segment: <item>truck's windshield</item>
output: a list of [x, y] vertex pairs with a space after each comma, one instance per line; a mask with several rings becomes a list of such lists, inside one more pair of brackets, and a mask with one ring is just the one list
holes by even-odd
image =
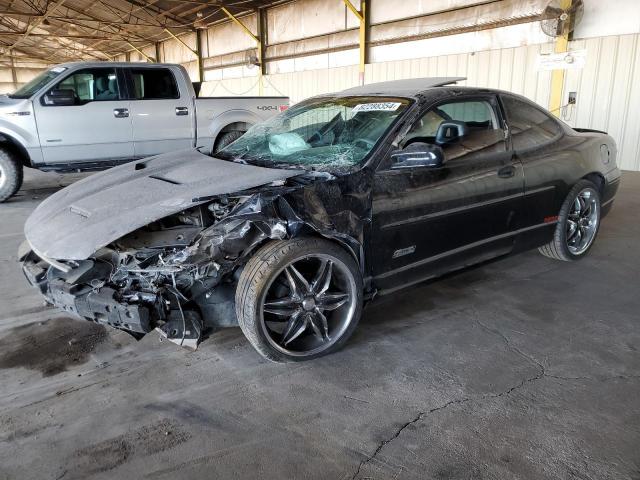
[[13, 93], [8, 96], [11, 98], [25, 99], [30, 97], [51, 81], [53, 79], [57, 77], [67, 69], [64, 67], [54, 67], [42, 73], [18, 89]]
[[216, 157], [268, 167], [289, 168], [302, 168], [333, 171], [350, 168], [360, 163], [387, 131], [391, 125], [406, 109], [411, 101], [405, 98], [360, 96], [356, 97], [326, 97], [313, 99], [298, 104], [281, 114], [253, 127], [243, 136], [217, 153]]

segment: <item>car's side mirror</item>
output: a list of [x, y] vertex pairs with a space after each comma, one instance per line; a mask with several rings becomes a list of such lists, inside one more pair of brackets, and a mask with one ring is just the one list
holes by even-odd
[[390, 168], [395, 169], [423, 167], [438, 168], [444, 163], [445, 155], [443, 149], [439, 146], [421, 142], [414, 142], [400, 150], [396, 150], [391, 153], [391, 157], [392, 163]]
[[70, 89], [55, 89], [45, 94], [44, 99], [44, 104], [54, 106], [70, 106], [76, 104], [74, 91]]

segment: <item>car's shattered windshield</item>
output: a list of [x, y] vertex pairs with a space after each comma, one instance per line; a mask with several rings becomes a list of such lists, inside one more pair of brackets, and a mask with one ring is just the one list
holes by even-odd
[[284, 168], [301, 168], [334, 171], [352, 167], [360, 163], [383, 136], [394, 121], [409, 106], [410, 100], [403, 98], [373, 97], [326, 97], [303, 102], [261, 124], [254, 126], [243, 136], [217, 153], [216, 157], [229, 160], [240, 161], [260, 166]]

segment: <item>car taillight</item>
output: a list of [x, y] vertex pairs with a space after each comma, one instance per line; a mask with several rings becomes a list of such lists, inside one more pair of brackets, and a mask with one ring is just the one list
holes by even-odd
[[279, 111], [281, 112], [286, 111], [289, 107], [289, 105], [280, 105], [279, 107]]

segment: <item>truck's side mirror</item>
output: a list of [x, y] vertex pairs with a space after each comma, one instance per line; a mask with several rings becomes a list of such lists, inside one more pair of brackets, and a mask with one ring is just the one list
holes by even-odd
[[47, 93], [44, 97], [44, 104], [54, 106], [68, 106], [76, 104], [75, 97], [75, 92], [70, 89], [54, 89]]
[[439, 146], [421, 142], [414, 142], [400, 150], [396, 150], [391, 153], [391, 157], [392, 163], [390, 168], [394, 169], [425, 167], [436, 168], [443, 165], [445, 156], [443, 149]]

